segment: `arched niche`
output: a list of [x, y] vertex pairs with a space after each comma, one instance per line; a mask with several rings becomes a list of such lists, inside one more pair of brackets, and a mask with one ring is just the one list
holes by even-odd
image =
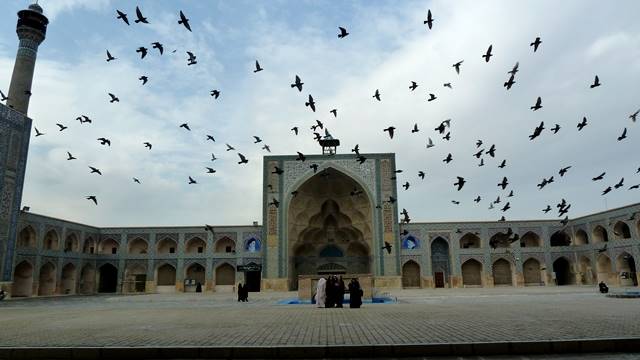
[[586, 245], [589, 243], [587, 234], [584, 230], [580, 229], [576, 231], [575, 236], [575, 245], [578, 246], [582, 245]]
[[235, 283], [235, 268], [231, 265], [227, 263], [224, 263], [215, 268], [215, 283], [216, 287], [221, 286], [233, 286]]
[[502, 258], [496, 260], [492, 265], [492, 271], [494, 283], [495, 286], [512, 286], [513, 284], [512, 267], [510, 262]]
[[47, 262], [41, 266], [39, 274], [38, 293], [39, 296], [49, 296], [55, 294], [56, 286], [56, 267], [51, 262]]
[[96, 241], [91, 237], [87, 237], [84, 242], [83, 249], [83, 253], [90, 254], [94, 254], [96, 249]]
[[561, 257], [553, 262], [553, 271], [555, 274], [556, 279], [556, 283], [558, 286], [569, 285], [575, 285], [575, 273], [573, 272], [572, 265], [570, 261], [564, 257]]
[[160, 255], [175, 254], [177, 251], [177, 242], [174, 240], [170, 238], [166, 237], [161, 240], [157, 243], [157, 254]]
[[78, 252], [79, 250], [79, 242], [78, 237], [75, 233], [71, 233], [66, 237], [64, 247], [64, 252]]
[[571, 239], [570, 235], [566, 232], [562, 230], [560, 230], [555, 232], [551, 235], [550, 242], [550, 246], [555, 247], [570, 246], [571, 244]]
[[600, 254], [597, 258], [596, 266], [597, 272], [597, 282], [604, 281], [606, 284], [610, 280], [612, 273], [612, 266], [611, 259], [605, 254]]
[[202, 239], [199, 237], [193, 237], [186, 242], [185, 251], [188, 254], [201, 254], [206, 252], [206, 242]]
[[44, 241], [43, 242], [43, 246], [45, 250], [55, 250], [53, 251], [59, 250], [59, 237], [56, 231], [52, 229], [45, 233]]
[[14, 297], [28, 297], [32, 296], [33, 289], [34, 273], [34, 269], [31, 263], [27, 261], [22, 261], [15, 266], [13, 277], [13, 282], [11, 296]]
[[235, 242], [230, 238], [225, 236], [217, 240], [214, 247], [214, 252], [217, 253], [235, 253]]
[[597, 243], [608, 242], [608, 235], [607, 230], [603, 227], [599, 225], [598, 225], [596, 226], [595, 226], [592, 232], [593, 243]]
[[36, 232], [31, 225], [28, 225], [19, 232], [17, 246], [19, 248], [30, 248], [35, 249], [37, 246]]
[[403, 288], [419, 288], [421, 283], [420, 278], [420, 268], [419, 264], [412, 260], [408, 260], [402, 267], [402, 284]]
[[94, 294], [96, 290], [95, 284], [96, 278], [96, 272], [94, 267], [90, 264], [85, 264], [82, 268], [80, 275], [80, 293], [85, 295], [90, 294]]
[[462, 264], [461, 269], [463, 281], [463, 286], [473, 286], [477, 287], [482, 285], [482, 264], [474, 259], [469, 259]]
[[111, 238], [107, 238], [100, 241], [98, 252], [101, 254], [117, 254], [119, 246], [118, 242]]
[[616, 239], [630, 239], [631, 237], [631, 233], [630, 228], [626, 223], [622, 221], [618, 221], [614, 226], [614, 229], [613, 229]]
[[77, 284], [76, 266], [72, 263], [68, 263], [62, 268], [61, 283], [62, 287], [61, 288], [62, 293], [67, 295], [71, 295], [76, 293], [76, 282]]
[[533, 247], [538, 247], [542, 246], [542, 242], [540, 236], [536, 233], [532, 231], [527, 231], [520, 239], [521, 248], [522, 247], [528, 248]]
[[128, 253], [133, 255], [146, 254], [147, 254], [148, 250], [148, 245], [147, 241], [141, 238], [136, 238], [131, 241], [129, 241], [128, 246]]
[[530, 258], [523, 263], [523, 274], [525, 286], [535, 286], [544, 285], [542, 274], [541, 265], [537, 259], [533, 258]]
[[481, 241], [480, 237], [473, 233], [468, 232], [460, 238], [460, 248], [480, 248], [481, 246]]

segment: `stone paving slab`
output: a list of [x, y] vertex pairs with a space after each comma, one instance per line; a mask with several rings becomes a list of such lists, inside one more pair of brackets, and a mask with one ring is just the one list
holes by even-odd
[[200, 347], [347, 346], [407, 345], [467, 343], [524, 342], [617, 338], [640, 339], [640, 300], [607, 298], [590, 290], [562, 291], [552, 294], [533, 291], [513, 295], [503, 292], [479, 292], [474, 297], [473, 288], [443, 296], [417, 292], [399, 292], [397, 304], [369, 304], [360, 309], [319, 309], [309, 305], [276, 305], [276, 301], [292, 294], [252, 294], [250, 303], [237, 303], [231, 294], [194, 294], [76, 297], [0, 302], [0, 347]]

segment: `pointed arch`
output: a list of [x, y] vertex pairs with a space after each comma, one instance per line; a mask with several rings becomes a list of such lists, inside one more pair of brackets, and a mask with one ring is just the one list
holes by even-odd
[[205, 253], [206, 251], [206, 245], [207, 247], [206, 241], [199, 237], [196, 236], [191, 238], [186, 242], [185, 251], [185, 253], [190, 254]]
[[551, 235], [550, 242], [550, 246], [555, 247], [571, 246], [571, 238], [569, 234], [563, 230], [558, 230]]
[[216, 241], [214, 248], [214, 252], [217, 253], [235, 253], [236, 244], [235, 243], [232, 239], [226, 236], [224, 236]]
[[59, 250], [59, 237], [57, 232], [55, 229], [51, 229], [45, 233], [43, 245], [44, 250], [51, 250], [55, 251]]
[[26, 225], [28, 226], [23, 227], [19, 233], [17, 245], [18, 248], [27, 248], [36, 249], [37, 245], [36, 231], [34, 229], [31, 225]]
[[61, 289], [62, 293], [68, 295], [72, 295], [76, 293], [77, 276], [76, 265], [70, 262], [63, 266], [62, 270], [61, 279]]
[[542, 246], [542, 242], [540, 236], [536, 233], [532, 231], [528, 231], [521, 237], [520, 241], [521, 247], [527, 247], [525, 248], [534, 247], [540, 247]]
[[420, 278], [420, 265], [416, 262], [412, 260], [408, 260], [403, 264], [402, 269], [402, 284], [403, 288], [419, 288], [421, 283]]
[[594, 227], [593, 232], [592, 230], [593, 243], [597, 243], [608, 242], [608, 235], [607, 230], [603, 227], [604, 226], [598, 225]]
[[631, 233], [630, 228], [626, 223], [622, 221], [618, 221], [614, 226], [613, 231], [616, 238], [617, 239], [630, 239], [631, 237]]
[[462, 264], [461, 269], [462, 277], [464, 286], [482, 286], [482, 264], [478, 261], [474, 259], [469, 259]]
[[141, 293], [146, 291], [147, 269], [146, 264], [140, 263], [128, 263], [125, 268], [124, 277], [123, 291], [129, 293]]
[[98, 245], [98, 253], [101, 254], [117, 254], [119, 246], [118, 242], [112, 238], [106, 238], [102, 240], [101, 240], [99, 244]]
[[494, 283], [495, 286], [513, 286], [512, 268], [512, 264], [504, 258], [500, 258], [495, 261], [492, 265], [492, 271]]
[[11, 296], [14, 297], [28, 297], [32, 296], [33, 291], [33, 287], [34, 267], [29, 261], [25, 260], [17, 264], [14, 270], [13, 278], [13, 282]]
[[175, 286], [176, 282], [176, 269], [173, 265], [168, 263], [164, 263], [156, 268], [156, 282], [158, 286]]
[[481, 240], [479, 236], [474, 233], [468, 232], [460, 238], [460, 248], [480, 248], [481, 246]]
[[576, 231], [575, 236], [575, 245], [579, 246], [580, 245], [586, 245], [589, 243], [588, 236], [585, 230], [580, 229]]
[[39, 296], [47, 296], [54, 295], [56, 288], [56, 268], [54, 264], [50, 262], [47, 262], [41, 266], [39, 274], [38, 293]]
[[86, 263], [82, 268], [80, 276], [80, 294], [95, 294], [95, 289], [96, 273], [95, 268], [92, 264]]
[[525, 286], [529, 286], [544, 285], [542, 278], [542, 272], [540, 262], [536, 259], [532, 257], [527, 260], [523, 263], [523, 274]]
[[573, 271], [571, 262], [565, 257], [561, 256], [553, 262], [553, 271], [555, 275], [556, 284], [560, 286], [565, 285], [575, 285], [575, 275]]
[[118, 286], [118, 271], [117, 267], [110, 263], [106, 263], [101, 265], [98, 270], [99, 274], [99, 278], [98, 291], [102, 293], [116, 293]]
[[147, 241], [139, 237], [138, 237], [128, 242], [128, 254], [138, 255], [141, 254], [147, 254], [148, 252], [148, 245]]
[[597, 282], [604, 281], [606, 284], [610, 280], [612, 272], [612, 266], [611, 259], [607, 255], [603, 253], [598, 256], [596, 261], [597, 277]]
[[218, 286], [222, 285], [223, 286], [233, 286], [235, 283], [235, 267], [228, 263], [225, 262], [218, 265], [215, 270], [215, 285]]
[[185, 270], [185, 279], [189, 279], [194, 280], [202, 285], [206, 284], [206, 269], [204, 265], [198, 262], [192, 262]]
[[91, 254], [95, 253], [96, 245], [96, 243], [92, 236], [90, 236], [86, 238], [83, 245], [83, 253], [90, 254]]
[[64, 252], [79, 252], [79, 242], [77, 234], [73, 232], [66, 236], [64, 247]]
[[[177, 251], [177, 242], [173, 239], [169, 237], [165, 237], [157, 243], [156, 250], [157, 254], [160, 255], [175, 254]], [[190, 250], [188, 246], [187, 245], [186, 250]], [[189, 251], [185, 252], [189, 253]]]
[[617, 272], [620, 276], [621, 286], [638, 286], [638, 282], [636, 270], [636, 265], [634, 257], [630, 254], [628, 252], [624, 251], [617, 257], [616, 262], [616, 268]]

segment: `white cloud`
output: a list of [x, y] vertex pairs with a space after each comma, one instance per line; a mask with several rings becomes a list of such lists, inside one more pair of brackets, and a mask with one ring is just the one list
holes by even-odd
[[111, 0], [47, 0], [42, 3], [43, 8], [45, 8], [45, 15], [52, 21], [62, 13], [67, 12], [75, 11], [79, 9], [95, 11], [105, 9], [110, 4]]

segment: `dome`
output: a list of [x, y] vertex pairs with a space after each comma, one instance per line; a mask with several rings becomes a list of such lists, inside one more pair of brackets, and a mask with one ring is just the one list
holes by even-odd
[[40, 6], [36, 3], [29, 5], [28, 9], [38, 13], [43, 14], [43, 10], [41, 6]]

